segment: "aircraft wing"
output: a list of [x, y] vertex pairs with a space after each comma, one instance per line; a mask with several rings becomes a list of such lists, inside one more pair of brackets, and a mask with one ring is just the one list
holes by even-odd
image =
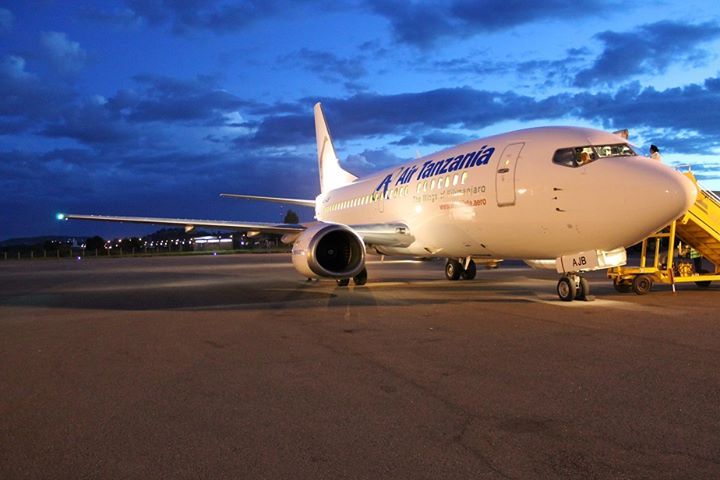
[[240, 194], [235, 194], [221, 193], [219, 197], [234, 198], [244, 199], [251, 200], [257, 200], [278, 203], [296, 205], [310, 207], [314, 208], [316, 204], [315, 200], [310, 200], [290, 198], [271, 197], [263, 196], [250, 195]]
[[84, 220], [114, 222], [141, 223], [180, 226], [189, 231], [197, 227], [205, 227], [222, 229], [243, 230], [258, 232], [281, 234], [301, 233], [307, 227], [297, 224], [245, 222], [191, 219], [166, 218], [144, 217], [115, 216], [93, 215], [62, 214], [57, 214], [57, 220], [67, 220], [71, 219]]
[[[58, 220], [81, 220], [169, 225], [184, 227], [187, 232], [198, 227], [238, 230], [246, 230], [250, 232], [258, 232], [288, 235], [289, 240], [296, 238], [291, 234], [298, 234], [305, 230], [306, 226], [298, 224], [247, 222], [169, 218], [95, 215], [69, 214], [60, 213], [56, 216]], [[366, 245], [371, 245], [391, 247], [406, 247], [412, 244], [416, 239], [410, 233], [408, 228], [405, 224], [397, 223], [381, 224], [347, 225], [360, 235]]]

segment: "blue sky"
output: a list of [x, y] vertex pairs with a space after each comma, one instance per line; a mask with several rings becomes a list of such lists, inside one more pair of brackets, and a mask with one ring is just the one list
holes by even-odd
[[[312, 104], [322, 100], [340, 157], [352, 172], [363, 174], [473, 138], [538, 125], [581, 125], [611, 130], [629, 128], [632, 141], [645, 153], [650, 143], [658, 144], [668, 164], [691, 164], [704, 186], [720, 190], [720, 13], [715, 2], [694, 0], [639, 2], [602, 1], [456, 0], [424, 2], [292, 0], [282, 1], [142, 0], [83, 2], [0, 2], [0, 239], [46, 234], [111, 236], [152, 231], [153, 227], [53, 221], [55, 211], [195, 218], [281, 221], [287, 207], [218, 198], [220, 191], [313, 198], [318, 190]], [[312, 212], [301, 208], [301, 220], [311, 220]]]

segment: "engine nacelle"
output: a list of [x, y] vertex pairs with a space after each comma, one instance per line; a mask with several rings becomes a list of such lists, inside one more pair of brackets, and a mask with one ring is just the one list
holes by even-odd
[[361, 236], [345, 225], [317, 222], [299, 234], [293, 245], [292, 252], [293, 265], [298, 272], [309, 278], [350, 278], [356, 276], [363, 270], [365, 262], [365, 246]]

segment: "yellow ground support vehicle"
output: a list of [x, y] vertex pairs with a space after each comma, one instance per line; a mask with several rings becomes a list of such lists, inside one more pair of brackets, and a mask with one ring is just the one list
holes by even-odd
[[[675, 284], [695, 282], [699, 287], [708, 287], [712, 281], [720, 280], [720, 199], [712, 192], [701, 188], [692, 172], [688, 171], [684, 174], [693, 181], [698, 189], [698, 195], [694, 204], [683, 217], [673, 222], [659, 232], [643, 240], [639, 267], [630, 266], [616, 267], [608, 270], [608, 276], [612, 280], [617, 291], [625, 293], [632, 291], [640, 295], [648, 293], [654, 283], [670, 284], [675, 288]], [[684, 245], [686, 250], [691, 247], [701, 254], [705, 260], [713, 265], [713, 273], [702, 269], [697, 272], [691, 259], [678, 255], [678, 241]], [[648, 247], [653, 240], [652, 261], [648, 263]]]

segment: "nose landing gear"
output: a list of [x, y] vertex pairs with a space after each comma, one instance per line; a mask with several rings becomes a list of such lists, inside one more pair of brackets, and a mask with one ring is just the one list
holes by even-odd
[[475, 262], [471, 259], [467, 259], [465, 262], [465, 266], [458, 260], [451, 258], [447, 260], [445, 267], [445, 274], [447, 279], [453, 281], [461, 279], [466, 280], [473, 280], [476, 276], [477, 270]]
[[590, 289], [588, 281], [585, 278], [578, 274], [567, 274], [560, 278], [557, 287], [557, 291], [559, 298], [563, 301], [581, 300], [586, 301], [590, 301], [594, 300], [594, 297], [590, 296]]

